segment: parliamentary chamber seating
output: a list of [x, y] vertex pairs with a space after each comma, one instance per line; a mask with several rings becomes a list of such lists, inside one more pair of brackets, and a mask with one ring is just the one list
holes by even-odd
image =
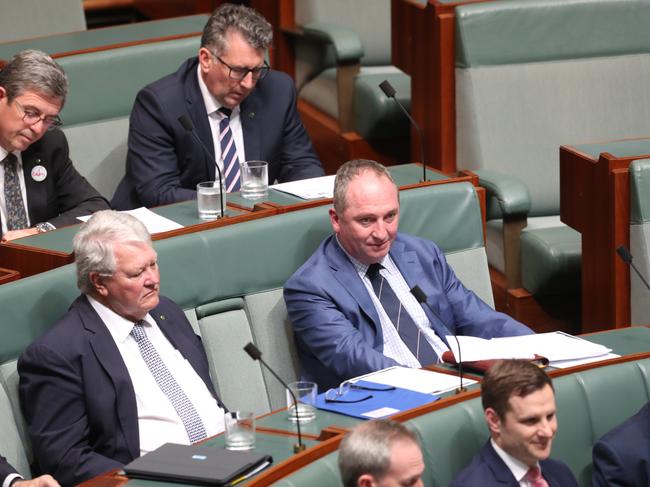
[[650, 41], [647, 30], [650, 20], [650, 3], [642, 0], [510, 0], [461, 5], [456, 8], [456, 67], [457, 167], [476, 171], [488, 193], [487, 253], [491, 267], [504, 275], [509, 289], [523, 288], [536, 297], [559, 295], [579, 296], [581, 235], [559, 221], [559, 147], [564, 144], [645, 136], [650, 132]]
[[0, 0], [0, 43], [29, 38], [78, 31], [86, 29], [86, 24], [83, 4], [83, 0], [59, 0], [53, 1], [31, 0]]
[[[161, 292], [179, 304], [202, 339], [209, 359], [214, 385], [225, 403], [231, 409], [252, 410], [259, 414], [286, 406], [283, 387], [242, 350], [250, 340], [264, 353], [263, 357], [287, 382], [296, 380], [299, 374], [291, 327], [282, 295], [282, 285], [331, 231], [327, 205], [157, 241], [153, 243], [158, 253], [161, 272]], [[3, 311], [0, 322], [0, 423], [3, 433], [0, 437], [0, 450], [22, 473], [28, 473], [30, 451], [18, 402], [16, 360], [23, 349], [64, 314], [77, 295], [75, 269], [73, 264], [0, 286], [0, 307]], [[475, 188], [468, 183], [453, 183], [401, 191], [401, 230], [437, 241], [460, 279], [491, 305], [492, 299], [483, 240], [483, 220]]]
[[200, 36], [208, 15], [195, 15], [44, 37], [0, 45], [0, 59], [8, 60], [16, 53], [24, 49], [41, 49], [55, 58], [69, 77], [69, 93], [60, 117], [64, 120], [63, 130], [68, 140], [71, 158], [78, 171], [109, 201], [124, 174], [130, 113], [138, 91], [148, 84], [168, 74], [175, 72], [185, 59], [197, 54], [200, 44]]
[[[629, 232], [630, 244], [630, 251], [634, 258], [633, 263], [647, 282], [650, 278], [650, 159], [643, 159], [632, 162], [629, 168], [630, 186], [630, 228]], [[650, 302], [649, 295], [650, 291], [634, 271], [630, 269], [630, 292], [631, 320], [632, 324], [646, 324], [650, 315]]]

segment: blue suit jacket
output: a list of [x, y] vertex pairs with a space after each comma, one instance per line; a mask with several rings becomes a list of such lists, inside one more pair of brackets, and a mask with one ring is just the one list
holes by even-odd
[[[383, 355], [383, 335], [379, 316], [369, 294], [354, 267], [332, 235], [325, 240], [311, 257], [285, 284], [284, 295], [289, 315], [292, 320], [303, 379], [317, 382], [322, 390], [332, 387], [349, 378], [396, 365], [395, 361]], [[531, 334], [531, 330], [508, 316], [493, 310], [458, 280], [438, 247], [430, 241], [398, 233], [389, 253], [411, 289], [417, 284], [428, 298], [422, 307], [436, 333], [440, 338], [448, 334], [446, 327], [435, 315], [439, 315], [455, 334], [476, 336], [485, 338]]]
[[[179, 116], [188, 115], [192, 121], [197, 135], [214, 158], [214, 143], [198, 82], [197, 72], [198, 58], [189, 58], [176, 72], [149, 85], [138, 93], [131, 115], [125, 176], [118, 187], [111, 203], [114, 208], [121, 210], [144, 206], [150, 207], [196, 198], [195, 190], [198, 183], [217, 179], [214, 163], [178, 121]], [[269, 162], [268, 176], [271, 183], [277, 179], [281, 182], [320, 176], [324, 173], [296, 109], [296, 92], [292, 81], [286, 74], [273, 71], [257, 83], [255, 88], [240, 105], [246, 160], [264, 160]]]
[[595, 445], [593, 451], [593, 464], [592, 481], [594, 487], [608, 486], [627, 487], [640, 486], [647, 487], [650, 483], [650, 403], [648, 403], [635, 415], [603, 436]]
[[[519, 484], [506, 465], [493, 448], [489, 440], [474, 457], [471, 462], [452, 482], [451, 487], [502, 486], [519, 487]], [[550, 487], [573, 487], [578, 485], [574, 475], [566, 465], [561, 462], [549, 458], [540, 462], [542, 474]]]
[[0, 484], [1, 486], [8, 475], [12, 474], [17, 473], [15, 469], [9, 464], [5, 458], [0, 455]]
[[[27, 423], [39, 472], [52, 474], [62, 485], [74, 485], [114, 468], [118, 468], [140, 456], [138, 417], [135, 393], [126, 367], [111, 335], [84, 295], [73, 302], [68, 313], [46, 333], [24, 351], [18, 362], [20, 381], [19, 388], [22, 410]], [[149, 312], [172, 345], [188, 360], [213, 395], [217, 397], [210, 379], [207, 359], [200, 338], [196, 336], [181, 309], [169, 299], [161, 297], [159, 305]]]

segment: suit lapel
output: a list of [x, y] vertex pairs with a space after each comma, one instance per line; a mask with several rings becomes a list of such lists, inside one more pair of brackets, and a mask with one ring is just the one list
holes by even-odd
[[260, 140], [261, 142], [260, 126], [257, 113], [259, 102], [254, 90], [240, 105], [240, 114], [243, 134], [245, 155], [246, 160], [259, 160], [261, 157], [261, 151]]
[[[492, 472], [495, 479], [499, 484], [514, 487], [518, 487], [518, 483], [510, 470], [496, 452], [488, 439], [488, 443], [482, 448], [481, 453], [485, 462]], [[488, 481], [485, 485], [489, 485]]]
[[73, 306], [78, 308], [84, 328], [92, 335], [89, 340], [92, 349], [98, 361], [110, 377], [114, 387], [117, 400], [117, 407], [116, 414], [119, 419], [130, 453], [133, 458], [140, 456], [138, 417], [135, 393], [128, 371], [119, 351], [110, 333], [84, 295], [76, 300]]
[[[189, 72], [185, 79], [185, 96], [189, 114], [194, 126], [197, 135], [207, 148], [213, 159], [215, 158], [214, 141], [204, 103], [198, 83], [198, 61], [190, 63], [188, 68]], [[195, 141], [191, 142], [195, 148], [195, 153], [200, 155], [204, 163], [204, 168], [209, 179], [216, 178], [216, 171], [213, 161], [204, 154], [202, 148], [197, 146]]]
[[48, 172], [47, 177], [55, 177], [50, 172], [51, 169], [45, 160], [39, 144], [36, 149], [29, 148], [21, 153], [22, 164], [26, 191], [28, 212], [31, 226], [44, 220], [43, 211], [46, 207], [47, 203], [47, 184], [45, 180], [41, 182], [37, 182], [31, 177], [32, 170], [35, 166], [40, 165], [44, 167]]

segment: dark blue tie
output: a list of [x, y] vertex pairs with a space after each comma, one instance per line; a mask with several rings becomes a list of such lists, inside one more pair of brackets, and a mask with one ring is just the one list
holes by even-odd
[[370, 265], [366, 273], [372, 285], [373, 289], [386, 313], [396, 328], [400, 337], [422, 366], [437, 362], [437, 357], [432, 347], [418, 328], [408, 312], [403, 307], [401, 302], [389, 284], [379, 272], [384, 267], [380, 264], [376, 263]]
[[219, 126], [219, 135], [221, 150], [221, 157], [223, 162], [224, 180], [224, 184], [227, 192], [239, 191], [240, 187], [240, 163], [238, 157], [237, 151], [232, 132], [229, 124], [230, 120], [231, 110], [222, 106], [219, 110], [222, 116]]

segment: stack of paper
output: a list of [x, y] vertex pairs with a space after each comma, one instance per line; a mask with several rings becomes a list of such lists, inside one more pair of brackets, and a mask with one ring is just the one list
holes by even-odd
[[333, 191], [335, 175], [325, 176], [278, 184], [272, 185], [271, 188], [280, 191], [305, 199], [329, 198], [333, 197]]
[[[353, 383], [360, 380], [406, 389], [428, 394], [440, 394], [454, 389], [459, 386], [459, 377], [454, 375], [447, 374], [421, 369], [416, 369], [398, 366], [395, 366], [349, 380]], [[475, 380], [463, 378], [463, 384], [464, 386], [476, 383]]]

